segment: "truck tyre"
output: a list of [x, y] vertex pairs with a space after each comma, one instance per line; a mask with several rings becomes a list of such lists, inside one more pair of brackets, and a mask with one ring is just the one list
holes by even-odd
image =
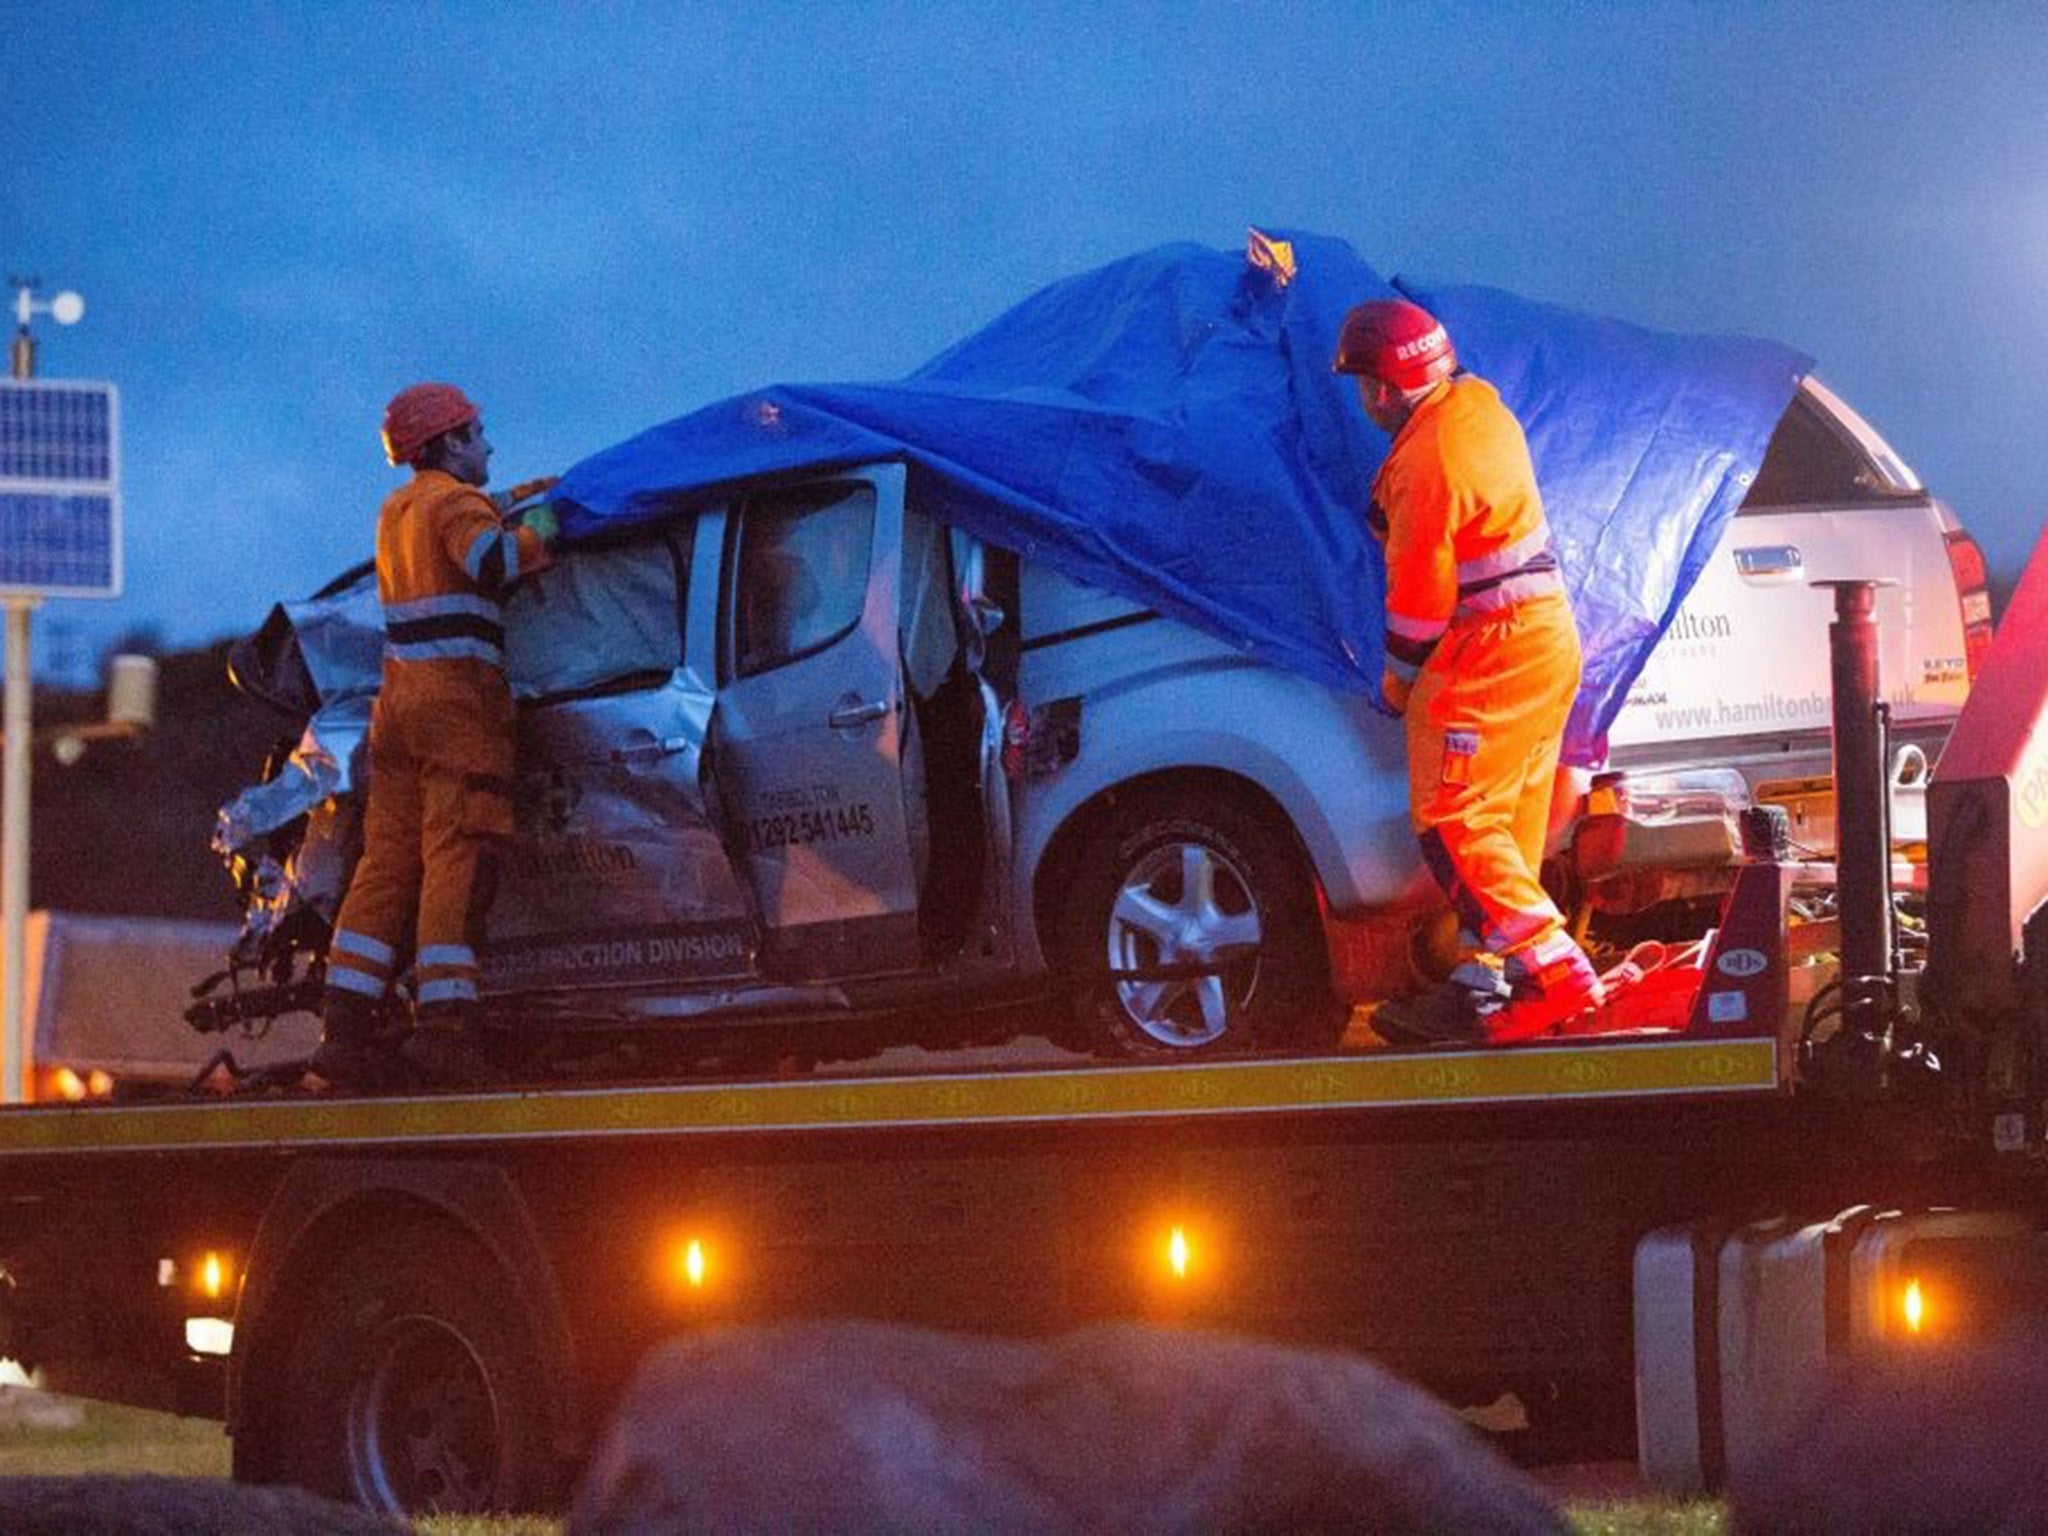
[[518, 1299], [493, 1258], [478, 1243], [440, 1224], [418, 1223], [344, 1253], [312, 1295], [288, 1372], [285, 1480], [391, 1515], [541, 1510], [559, 1500], [557, 1469], [549, 1444], [545, 1389]]
[[[1329, 1049], [1341, 1038], [1350, 1011], [1331, 995], [1326, 945], [1312, 876], [1291, 835], [1274, 814], [1225, 793], [1154, 790], [1131, 798], [1086, 841], [1069, 887], [1061, 951], [1084, 1026], [1115, 1055], [1143, 1059], [1182, 1059], [1264, 1048]], [[1117, 973], [1192, 966], [1196, 975], [1119, 978]]]

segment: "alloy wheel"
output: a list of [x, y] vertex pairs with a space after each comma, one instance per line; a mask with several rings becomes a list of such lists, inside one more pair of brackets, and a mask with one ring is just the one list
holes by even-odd
[[1111, 907], [1106, 932], [1107, 962], [1112, 973], [1210, 967], [1205, 974], [1146, 976], [1113, 982], [1118, 1004], [1136, 1028], [1163, 1045], [1181, 1048], [1205, 1047], [1223, 1037], [1241, 1017], [1257, 980], [1257, 953], [1263, 937], [1261, 915], [1246, 874], [1216, 849], [1199, 841], [1170, 841], [1148, 851], [1128, 871]]

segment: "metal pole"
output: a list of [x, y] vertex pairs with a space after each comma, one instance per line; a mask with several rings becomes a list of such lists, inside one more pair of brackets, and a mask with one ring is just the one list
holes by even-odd
[[0, 1102], [15, 1104], [25, 1101], [29, 1039], [26, 1012], [27, 921], [29, 900], [32, 733], [31, 619], [37, 601], [34, 597], [14, 596], [6, 600], [4, 723], [4, 764], [0, 764], [0, 940], [5, 940], [0, 962], [4, 967], [4, 1008], [0, 1008]]
[[1833, 591], [1836, 618], [1830, 628], [1837, 883], [1843, 1024], [1848, 1035], [1889, 1052], [1893, 994], [1891, 858], [1887, 830], [1889, 789], [1881, 695], [1876, 601], [1879, 588], [1897, 584], [1889, 579], [1843, 579], [1813, 583]]
[[[0, 969], [0, 1103], [15, 1104], [26, 1100], [28, 1045], [26, 1012], [27, 923], [29, 900], [32, 740], [31, 618], [37, 600], [29, 595], [7, 598], [4, 667], [4, 748], [0, 748]], [[17, 380], [33, 377], [34, 345], [28, 326], [29, 289], [24, 284], [17, 298], [19, 324], [10, 351], [11, 372]]]
[[9, 276], [9, 285], [15, 289], [14, 308], [17, 325], [11, 339], [9, 356], [11, 377], [18, 380], [34, 377], [35, 345], [30, 325], [37, 307], [34, 302], [34, 291], [41, 279]]

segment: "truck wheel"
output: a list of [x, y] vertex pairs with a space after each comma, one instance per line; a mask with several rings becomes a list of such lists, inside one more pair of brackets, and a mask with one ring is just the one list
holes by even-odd
[[557, 1495], [547, 1433], [544, 1384], [521, 1324], [523, 1311], [493, 1258], [474, 1242], [439, 1225], [415, 1225], [345, 1254], [311, 1299], [291, 1370], [288, 1481], [392, 1515], [545, 1509]]
[[[1086, 845], [1071, 883], [1062, 952], [1082, 1010], [1114, 1052], [1129, 1057], [1174, 1059], [1274, 1047], [1328, 1049], [1341, 1037], [1349, 1011], [1331, 996], [1325, 942], [1312, 879], [1293, 840], [1272, 816], [1215, 793], [1154, 791], [1133, 799]], [[1167, 971], [1167, 975], [1120, 978], [1118, 972]], [[1184, 965], [1195, 974], [1171, 974]]]

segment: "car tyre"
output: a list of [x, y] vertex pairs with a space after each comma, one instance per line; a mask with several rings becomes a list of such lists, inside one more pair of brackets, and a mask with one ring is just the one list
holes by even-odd
[[[1061, 950], [1083, 1028], [1113, 1055], [1141, 1059], [1184, 1059], [1276, 1048], [1329, 1049], [1341, 1038], [1350, 1011], [1331, 994], [1327, 954], [1314, 880], [1292, 835], [1274, 814], [1231, 795], [1154, 790], [1130, 799], [1088, 837], [1071, 877]], [[1207, 975], [1119, 980], [1118, 971], [1215, 966]]]
[[439, 1225], [419, 1224], [344, 1254], [311, 1298], [290, 1370], [284, 1480], [394, 1516], [540, 1510], [559, 1499], [542, 1375], [523, 1324], [525, 1312], [496, 1262], [473, 1240]]

